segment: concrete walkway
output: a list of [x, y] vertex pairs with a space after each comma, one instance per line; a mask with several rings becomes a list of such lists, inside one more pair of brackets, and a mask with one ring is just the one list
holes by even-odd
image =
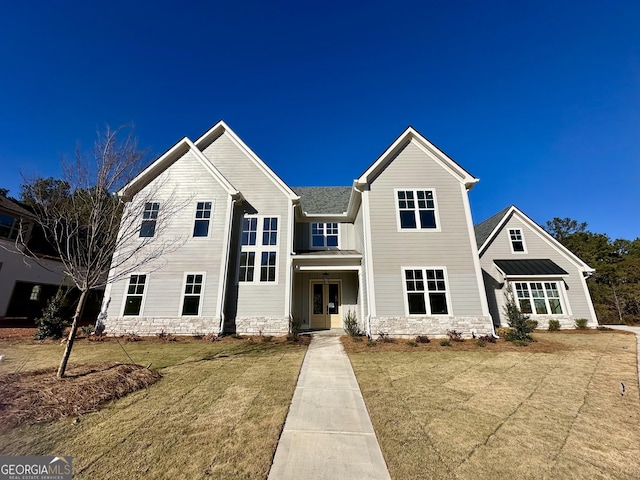
[[378, 479], [391, 480], [351, 365], [338, 336], [314, 335], [306, 354], [291, 405], [269, 475], [268, 480], [306, 480], [329, 479], [333, 480], [364, 479]]

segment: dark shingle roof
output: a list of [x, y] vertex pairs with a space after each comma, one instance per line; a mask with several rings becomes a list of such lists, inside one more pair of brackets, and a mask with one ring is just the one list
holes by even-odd
[[22, 206], [16, 201], [0, 195], [0, 209], [2, 209], [17, 215], [20, 216], [32, 217], [34, 215]]
[[549, 259], [523, 259], [521, 260], [493, 260], [497, 267], [507, 275], [565, 275], [569, 273]]
[[474, 226], [476, 240], [478, 248], [479, 248], [483, 245], [490, 235], [506, 214], [511, 207], [509, 206], [494, 215], [486, 220]]
[[301, 197], [301, 203], [302, 211], [311, 214], [341, 214], [347, 211], [349, 203], [352, 187], [292, 187], [292, 190]]

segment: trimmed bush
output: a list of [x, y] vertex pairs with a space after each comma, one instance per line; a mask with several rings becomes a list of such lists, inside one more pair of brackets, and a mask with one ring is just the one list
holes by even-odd
[[549, 320], [548, 325], [548, 330], [551, 331], [556, 331], [560, 330], [560, 321], [558, 320]]
[[581, 330], [583, 330], [588, 329], [587, 323], [588, 325], [588, 320], [584, 318], [580, 318], [575, 320], [575, 328]]
[[447, 339], [444, 339], [439, 342], [440, 344], [440, 346], [444, 346], [451, 347], [452, 345], [451, 341]]
[[430, 343], [430, 340], [427, 335], [417, 335], [415, 339], [416, 343], [424, 343], [422, 344]]
[[38, 330], [35, 335], [35, 339], [42, 340], [48, 338], [59, 339], [63, 336], [64, 330], [69, 324], [69, 323], [61, 317], [62, 304], [64, 296], [62, 291], [59, 289], [55, 296], [50, 298], [42, 312], [42, 316], [36, 319], [35, 321], [38, 326]]

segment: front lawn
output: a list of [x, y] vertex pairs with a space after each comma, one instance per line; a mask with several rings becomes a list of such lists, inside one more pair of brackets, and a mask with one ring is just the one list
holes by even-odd
[[[370, 347], [343, 339], [360, 386], [386, 461], [393, 479], [439, 478], [478, 479], [515, 478], [640, 479], [640, 415], [635, 336], [620, 333], [591, 331], [584, 333], [537, 333], [533, 336], [541, 341], [526, 347], [491, 345], [481, 349], [471, 340], [443, 348], [436, 340], [426, 345], [410, 346], [402, 341]], [[622, 396], [621, 381], [627, 389]]]
[[[153, 478], [266, 478], [296, 383], [306, 349], [304, 345], [257, 339], [253, 341], [228, 338], [220, 342], [186, 339], [165, 343], [156, 339], [121, 343], [134, 362], [159, 370], [163, 377], [158, 383], [108, 404], [97, 412], [72, 418], [9, 429], [0, 427], [0, 455], [72, 455], [74, 479]], [[6, 357], [0, 364], [0, 374], [10, 374], [56, 366], [62, 354], [63, 345], [10, 339], [0, 341], [0, 354]], [[104, 362], [131, 362], [115, 339], [102, 343], [94, 343], [82, 340], [75, 344], [69, 364]]]

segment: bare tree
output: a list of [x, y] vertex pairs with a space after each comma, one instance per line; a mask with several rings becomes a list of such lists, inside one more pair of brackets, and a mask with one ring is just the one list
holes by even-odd
[[[99, 132], [91, 155], [85, 156], [78, 148], [73, 162], [62, 162], [63, 180], [35, 178], [23, 185], [22, 196], [34, 211], [35, 221], [44, 231], [47, 239], [61, 260], [65, 274], [81, 293], [73, 318], [64, 354], [56, 375], [63, 378], [89, 292], [125, 277], [143, 265], [158, 259], [164, 254], [181, 246], [181, 239], [158, 235], [140, 236], [143, 213], [149, 202], [158, 200], [156, 187], [142, 193], [126, 204], [116, 195], [141, 169], [146, 152], [139, 150], [132, 128], [123, 127], [113, 130], [107, 127], [104, 132]], [[164, 198], [162, 212], [155, 212], [154, 227], [158, 233], [164, 221], [183, 206], [171, 198]], [[19, 235], [23, 253], [37, 260], [38, 256], [28, 249], [24, 236]]]

